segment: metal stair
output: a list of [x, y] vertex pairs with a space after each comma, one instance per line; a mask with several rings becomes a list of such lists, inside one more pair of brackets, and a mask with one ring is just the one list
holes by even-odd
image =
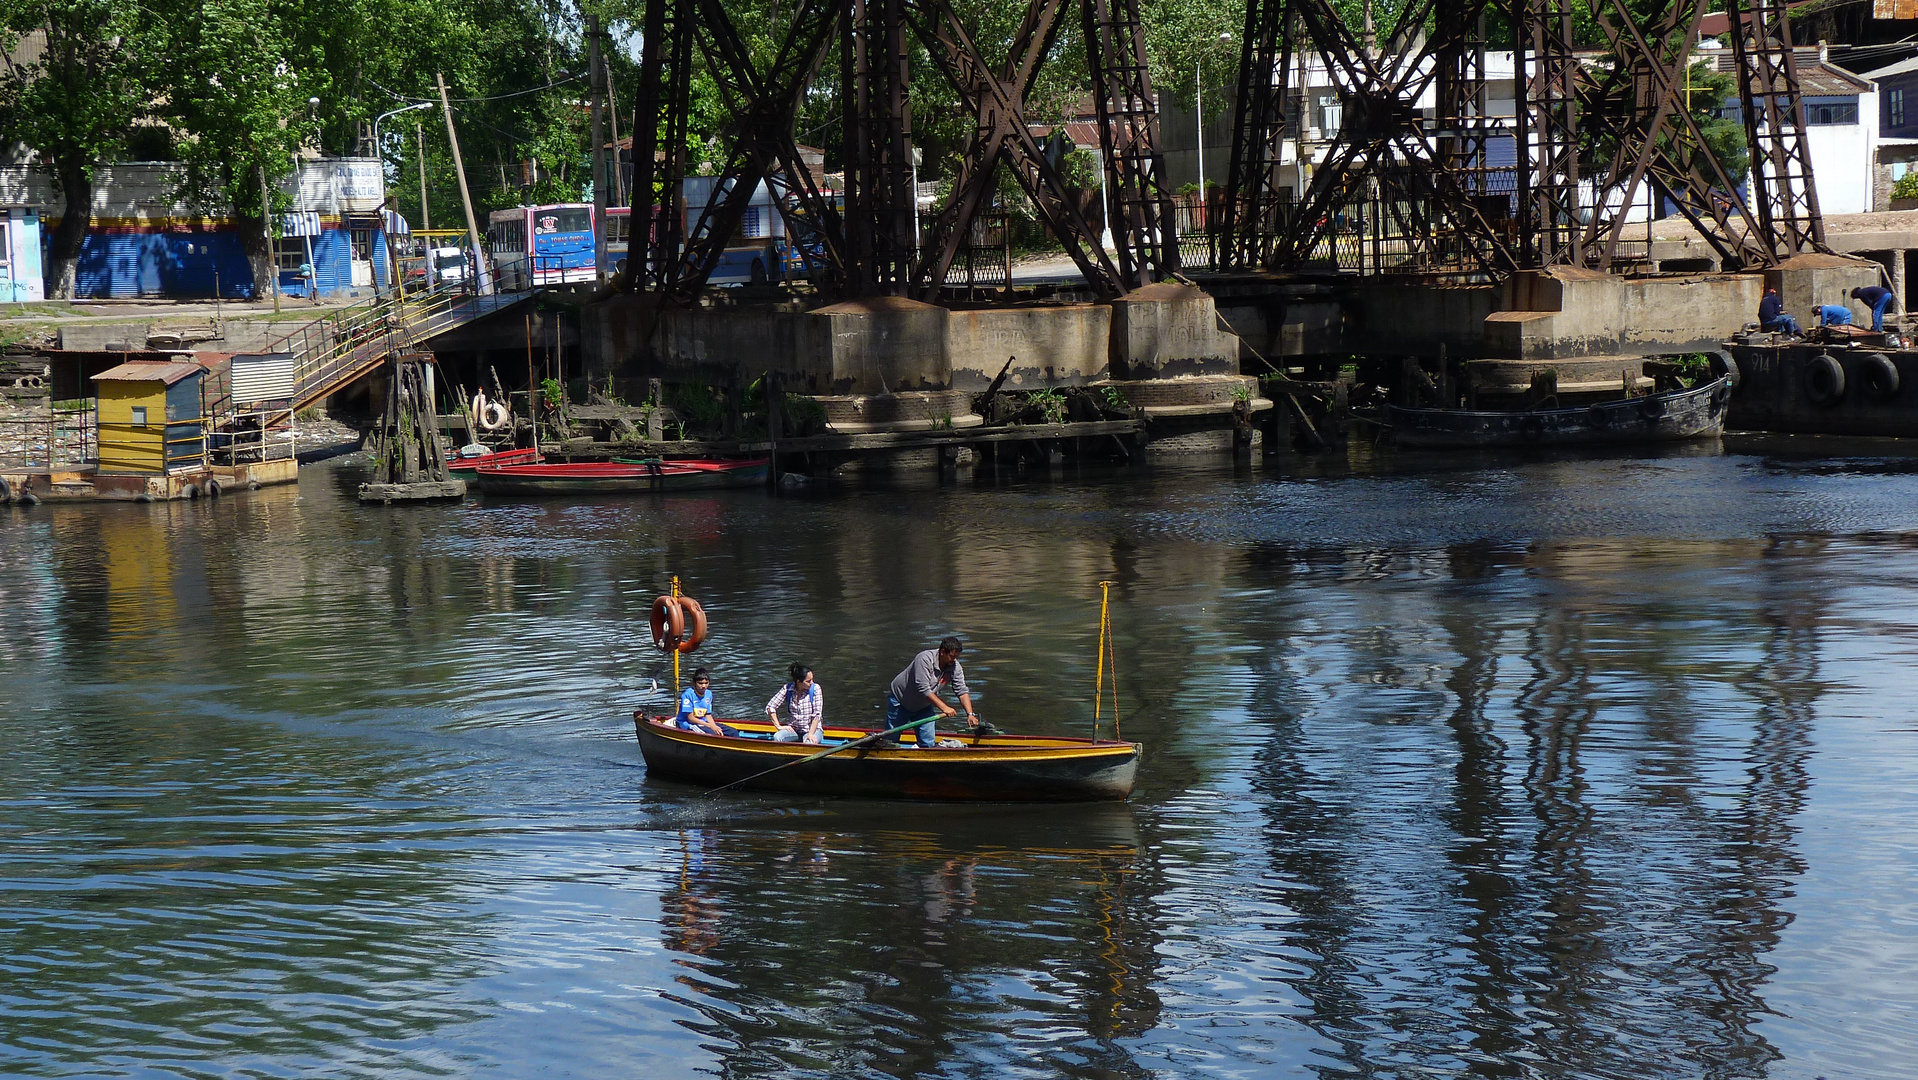
[[[288, 416], [320, 400], [373, 371], [389, 354], [417, 350], [433, 337], [532, 298], [531, 290], [479, 296], [459, 283], [419, 293], [387, 295], [307, 323], [268, 344], [262, 351], [294, 354], [294, 391], [283, 407]], [[209, 411], [214, 417], [232, 413], [233, 403], [230, 388], [222, 400], [210, 404]]]

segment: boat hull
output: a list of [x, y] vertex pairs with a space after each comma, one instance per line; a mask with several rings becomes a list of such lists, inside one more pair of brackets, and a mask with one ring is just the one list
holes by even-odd
[[453, 477], [469, 481], [473, 479], [480, 468], [540, 463], [541, 453], [533, 447], [502, 451], [473, 458], [453, 458], [448, 461], [448, 471]]
[[[1124, 801], [1132, 792], [1138, 761], [1138, 747], [1132, 743], [1020, 736], [994, 736], [962, 749], [921, 750], [915, 747], [860, 747], [750, 780], [757, 774], [818, 752], [823, 747], [714, 736], [681, 730], [635, 712], [636, 735], [650, 774], [713, 787], [741, 782], [740, 788], [797, 794], [928, 801], [1043, 802]], [[867, 729], [832, 729], [827, 733], [834, 739], [856, 738], [873, 733]], [[727, 722], [731, 727], [754, 733], [771, 731], [765, 722]]]
[[604, 466], [533, 465], [475, 470], [473, 484], [482, 492], [490, 494], [555, 495], [629, 494], [750, 487], [764, 485], [770, 461], [763, 460], [697, 468], [675, 467], [670, 462], [658, 468], [629, 465]]
[[1717, 437], [1722, 432], [1732, 388], [1729, 376], [1689, 390], [1572, 408], [1502, 412], [1386, 407], [1393, 440], [1407, 447], [1446, 448], [1534, 447], [1648, 443]]

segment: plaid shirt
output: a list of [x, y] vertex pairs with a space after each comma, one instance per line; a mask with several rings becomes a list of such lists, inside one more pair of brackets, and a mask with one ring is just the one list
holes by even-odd
[[823, 692], [816, 681], [809, 693], [803, 696], [795, 696], [793, 684], [788, 683], [767, 702], [766, 711], [776, 716], [780, 707], [784, 705], [789, 710], [790, 720], [783, 723], [802, 731], [807, 731], [822, 720], [823, 712]]

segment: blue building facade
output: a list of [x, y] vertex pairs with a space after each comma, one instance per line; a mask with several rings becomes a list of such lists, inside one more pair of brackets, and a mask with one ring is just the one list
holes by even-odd
[[[240, 223], [231, 215], [197, 214], [176, 196], [181, 166], [166, 161], [104, 164], [97, 170], [92, 222], [83, 240], [76, 270], [76, 293], [83, 298], [255, 299], [271, 295], [254, 277]], [[301, 163], [299, 171], [280, 185], [296, 210], [280, 219], [272, 245], [282, 295], [337, 297], [367, 296], [392, 285], [387, 233], [407, 229], [403, 220], [381, 210], [385, 198], [382, 166], [376, 159], [320, 159]], [[0, 167], [0, 207], [17, 195], [20, 202], [40, 205], [38, 266], [43, 268], [50, 237], [64, 213], [62, 198], [48, 178], [22, 165]], [[310, 264], [311, 275], [298, 272]]]

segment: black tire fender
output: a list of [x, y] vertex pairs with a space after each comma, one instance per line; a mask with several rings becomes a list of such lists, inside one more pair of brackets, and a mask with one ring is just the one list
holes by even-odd
[[1887, 401], [1896, 396], [1900, 387], [1900, 377], [1897, 367], [1887, 355], [1882, 353], [1867, 354], [1858, 367], [1858, 374], [1862, 387], [1871, 398], [1880, 401]]
[[1804, 386], [1807, 397], [1815, 404], [1823, 406], [1835, 405], [1843, 398], [1846, 387], [1845, 372], [1837, 359], [1828, 353], [1823, 353], [1809, 361], [1805, 368]]
[[209, 498], [219, 498], [224, 492], [224, 487], [218, 479], [209, 478], [204, 485], [204, 494]]
[[1736, 390], [1742, 382], [1742, 371], [1737, 361], [1728, 350], [1718, 350], [1710, 354], [1713, 370], [1720, 378], [1728, 378], [1730, 388]]
[[11, 502], [13, 497], [13, 493], [10, 485], [4, 477], [0, 477], [0, 506]]

